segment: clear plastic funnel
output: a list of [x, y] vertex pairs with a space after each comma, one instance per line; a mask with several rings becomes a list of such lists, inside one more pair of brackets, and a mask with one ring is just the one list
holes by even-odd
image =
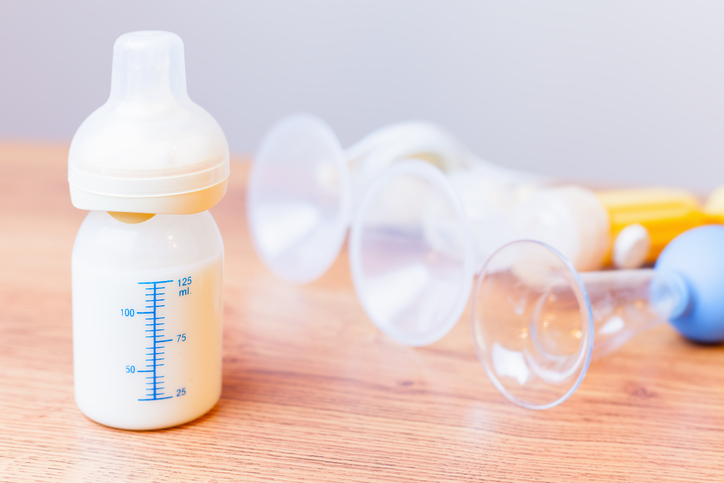
[[353, 217], [349, 248], [351, 271], [358, 297], [369, 318], [385, 334], [406, 345], [417, 346], [433, 343], [444, 336], [455, 324], [463, 312], [473, 283], [474, 274], [494, 250], [516, 237], [508, 229], [507, 216], [518, 188], [528, 182], [516, 178], [513, 173], [479, 164], [445, 173], [431, 164], [416, 159], [401, 162], [384, 172], [370, 185]]
[[345, 154], [334, 133], [319, 119], [306, 115], [297, 115], [282, 120], [268, 133], [256, 155], [248, 184], [247, 211], [253, 243], [259, 256], [269, 269], [278, 276], [291, 282], [302, 283], [311, 281], [322, 275], [334, 261], [344, 243], [350, 210], [350, 183]]
[[350, 246], [350, 260], [355, 290], [368, 316], [381, 331], [392, 339], [409, 346], [420, 346], [432, 343], [446, 334], [458, 320], [465, 307], [474, 273], [472, 241], [464, 210], [442, 172], [429, 164], [417, 161], [403, 161], [386, 170], [368, 190], [361, 203], [351, 231]]
[[591, 358], [603, 355], [619, 347], [634, 335], [659, 323], [682, 315], [688, 309], [690, 298], [686, 283], [676, 272], [650, 269], [589, 272], [579, 274], [568, 260], [555, 249], [542, 242], [525, 240], [510, 243], [499, 249], [486, 263], [479, 275], [473, 293], [471, 316], [472, 331], [478, 357], [492, 382], [510, 401], [529, 409], [546, 409], [564, 402], [581, 383], [587, 371]]

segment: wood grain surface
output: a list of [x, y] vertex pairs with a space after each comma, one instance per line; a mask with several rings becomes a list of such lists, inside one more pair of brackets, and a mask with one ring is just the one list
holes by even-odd
[[724, 348], [690, 345], [665, 325], [636, 338], [611, 356], [594, 362], [580, 389], [566, 404], [538, 413], [513, 406], [495, 390], [475, 357], [466, 314], [448, 336], [430, 347], [411, 349], [394, 343], [378, 333], [364, 315], [352, 288], [345, 252], [321, 280], [305, 286], [293, 286], [274, 278], [258, 261], [251, 246], [245, 219], [246, 163], [234, 161], [228, 194], [212, 211], [224, 237], [226, 251], [223, 394], [220, 403], [204, 417], [178, 428], [149, 432], [131, 432], [107, 428], [84, 418], [73, 401], [70, 258], [74, 237], [86, 213], [71, 207], [66, 179], [67, 147], [0, 143], [0, 467], [1, 481], [422, 481], [431, 482], [454, 481], [724, 481]]

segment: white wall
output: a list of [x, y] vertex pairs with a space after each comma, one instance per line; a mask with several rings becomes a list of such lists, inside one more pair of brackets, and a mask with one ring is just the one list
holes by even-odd
[[386, 122], [415, 118], [428, 118], [447, 126], [482, 156], [501, 164], [554, 174], [616, 182], [678, 184], [698, 188], [711, 188], [724, 183], [724, 1], [612, 0], [604, 2], [556, 1], [407, 0], [123, 1], [32, 2], [17, 0], [0, 0], [0, 138], [69, 140], [84, 117], [104, 101], [109, 91], [112, 44], [117, 35], [136, 29], [162, 29], [177, 32], [186, 42], [189, 95], [219, 120], [235, 153], [252, 152], [266, 128], [277, 118], [298, 110], [312, 111], [329, 121], [346, 145]]

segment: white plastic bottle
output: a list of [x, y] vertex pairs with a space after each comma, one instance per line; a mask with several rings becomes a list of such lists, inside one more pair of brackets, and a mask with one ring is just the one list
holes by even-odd
[[221, 394], [221, 356], [223, 247], [220, 234], [209, 212], [192, 215], [159, 215], [138, 224], [124, 223], [101, 211], [93, 211], [86, 218], [77, 235], [72, 256], [74, 364], [76, 401], [83, 413], [101, 424], [128, 429], [154, 429], [182, 424], [203, 414], [215, 405]]
[[91, 211], [78, 232], [72, 258], [73, 322], [75, 396], [80, 410], [92, 420], [117, 428], [143, 430], [163, 428], [185, 423], [204, 414], [214, 406], [221, 395], [223, 243], [218, 229], [208, 210], [224, 195], [229, 172], [228, 147], [223, 132], [212, 117], [189, 99], [186, 92], [183, 44], [178, 36], [165, 32], [134, 32], [120, 37], [115, 43], [111, 98], [82, 124], [73, 140], [69, 156], [69, 182], [74, 206]]

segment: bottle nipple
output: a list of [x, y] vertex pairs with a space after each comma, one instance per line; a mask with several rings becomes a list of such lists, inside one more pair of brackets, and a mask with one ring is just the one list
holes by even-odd
[[189, 100], [186, 87], [183, 42], [177, 35], [169, 32], [147, 31], [127, 33], [118, 38], [114, 46], [111, 91], [109, 102], [115, 102], [128, 114], [143, 114], [150, 111], [171, 107], [175, 104]]

